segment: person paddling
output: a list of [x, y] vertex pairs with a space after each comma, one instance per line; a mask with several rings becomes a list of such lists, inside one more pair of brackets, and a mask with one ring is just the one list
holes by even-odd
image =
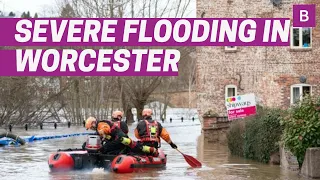
[[167, 131], [158, 121], [152, 119], [153, 112], [152, 109], [144, 109], [142, 112], [143, 120], [140, 121], [137, 126], [135, 130], [135, 137], [144, 145], [150, 146], [152, 147], [159, 148], [160, 146], [160, 137], [168, 143], [173, 149], [177, 149], [177, 145], [173, 143], [168, 132]]

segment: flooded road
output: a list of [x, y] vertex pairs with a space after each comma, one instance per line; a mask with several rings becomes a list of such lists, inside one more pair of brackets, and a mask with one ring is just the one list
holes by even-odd
[[[0, 147], [0, 179], [11, 180], [19, 179], [42, 180], [50, 179], [54, 180], [89, 179], [97, 180], [100, 179], [149, 179], [177, 179], [181, 180], [186, 179], [250, 179], [254, 180], [259, 179], [289, 179], [296, 180], [301, 179], [297, 175], [281, 170], [279, 166], [266, 165], [236, 157], [230, 156], [227, 147], [211, 144], [203, 143], [201, 132], [201, 127], [199, 122], [186, 121], [184, 122], [177, 121], [171, 123], [167, 122], [163, 123], [171, 135], [171, 137], [181, 151], [195, 157], [203, 163], [203, 167], [199, 169], [192, 169], [185, 161], [182, 155], [162, 141], [162, 148], [168, 155], [167, 165], [165, 169], [158, 169], [136, 173], [128, 174], [116, 174], [107, 172], [100, 169], [95, 169], [91, 171], [77, 171], [61, 173], [50, 173], [47, 162], [49, 154], [59, 149], [70, 148], [80, 148], [85, 140], [87, 136], [80, 136], [68, 138], [54, 139], [29, 143], [24, 146], [18, 147]], [[21, 135], [44, 135], [67, 134], [79, 132], [88, 132], [82, 127], [58, 127], [56, 130], [52, 128], [46, 128], [43, 130], [35, 130], [31, 129], [27, 131], [13, 129], [13, 133]], [[133, 137], [133, 130], [136, 124], [130, 126], [129, 136]]]

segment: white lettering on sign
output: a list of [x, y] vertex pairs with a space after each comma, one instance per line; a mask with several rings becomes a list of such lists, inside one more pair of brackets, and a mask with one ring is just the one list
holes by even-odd
[[300, 10], [300, 22], [307, 22], [309, 20], [308, 11], [306, 10]]
[[244, 112], [244, 109], [240, 109], [235, 111], [237, 112], [235, 113], [240, 113]]

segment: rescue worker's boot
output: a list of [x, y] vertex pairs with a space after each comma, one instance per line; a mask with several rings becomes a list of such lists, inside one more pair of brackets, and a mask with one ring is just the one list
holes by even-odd
[[148, 146], [143, 146], [142, 149], [142, 151], [148, 154], [150, 154], [155, 157], [158, 157], [159, 154], [156, 148]]

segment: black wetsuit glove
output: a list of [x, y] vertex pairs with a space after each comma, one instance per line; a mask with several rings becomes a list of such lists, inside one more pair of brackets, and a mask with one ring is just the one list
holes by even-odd
[[86, 142], [84, 142], [82, 146], [82, 149], [85, 150], [86, 144]]
[[170, 145], [173, 149], [177, 149], [177, 145], [172, 142], [171, 141]]

